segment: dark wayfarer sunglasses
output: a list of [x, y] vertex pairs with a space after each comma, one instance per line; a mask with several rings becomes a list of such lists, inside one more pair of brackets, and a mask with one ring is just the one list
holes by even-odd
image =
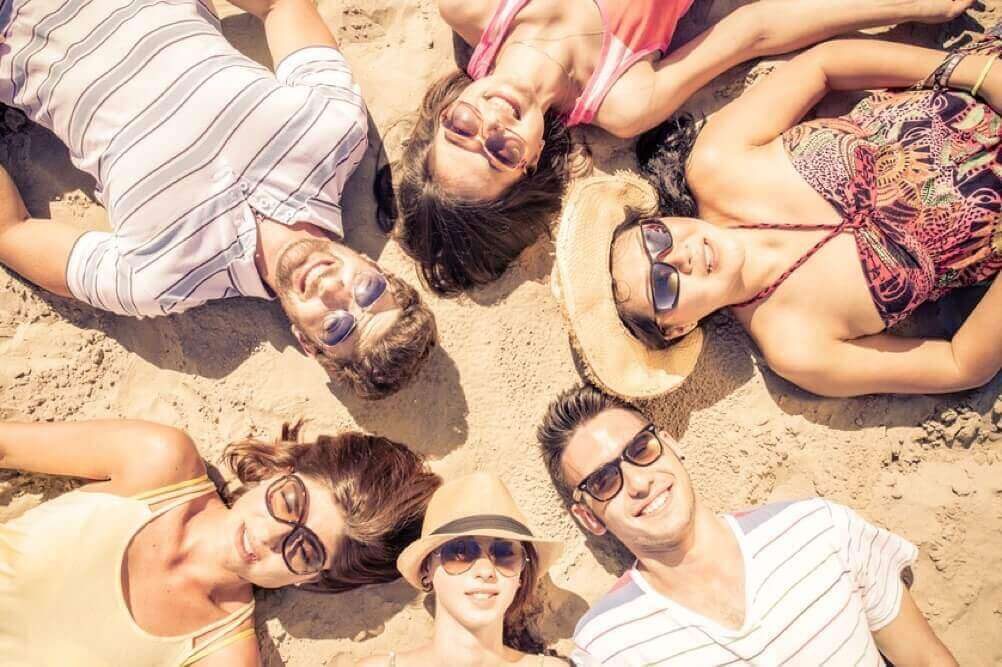
[[483, 127], [483, 118], [477, 109], [471, 104], [457, 100], [443, 110], [440, 120], [448, 138], [451, 142], [471, 150], [484, 151], [492, 161], [509, 170], [525, 170], [527, 165], [525, 158], [527, 152], [526, 141], [515, 132], [500, 126], [491, 127], [485, 131]]
[[670, 264], [660, 261], [661, 257], [673, 248], [673, 238], [667, 227], [659, 221], [649, 220], [641, 223], [642, 238], [645, 250], [651, 265], [650, 277], [651, 293], [655, 316], [659, 313], [670, 311], [676, 307], [679, 299], [679, 274], [676, 268]]
[[450, 540], [435, 550], [445, 571], [451, 575], [458, 575], [469, 571], [475, 562], [485, 555], [499, 573], [507, 577], [514, 577], [521, 573], [527, 560], [526, 552], [521, 542], [509, 539], [466, 536]]
[[[333, 347], [346, 339], [354, 330], [357, 324], [356, 316], [345, 310], [337, 310], [329, 313], [323, 322], [320, 336], [320, 340], [324, 345]], [[362, 311], [368, 308], [380, 298], [387, 288], [387, 280], [381, 273], [367, 273], [356, 281], [353, 290], [353, 299]]]
[[618, 458], [603, 465], [585, 477], [575, 488], [575, 502], [581, 502], [583, 492], [600, 502], [609, 502], [622, 490], [623, 485], [622, 461], [626, 461], [637, 466], [648, 467], [663, 455], [663, 446], [653, 424], [647, 424], [626, 446]]
[[309, 494], [302, 480], [296, 474], [288, 474], [274, 481], [268, 488], [266, 494], [266, 504], [268, 512], [276, 520], [293, 528], [284, 538], [282, 544], [282, 554], [287, 568], [295, 575], [311, 575], [321, 571], [327, 559], [326, 551], [320, 538], [310, 529], [304, 525], [303, 521], [307, 513], [309, 504]]

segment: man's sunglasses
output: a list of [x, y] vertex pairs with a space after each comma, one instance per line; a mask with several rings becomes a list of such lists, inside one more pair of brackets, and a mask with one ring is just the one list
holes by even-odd
[[670, 264], [660, 261], [661, 257], [673, 248], [673, 238], [667, 227], [659, 221], [651, 220], [641, 223], [642, 240], [651, 265], [650, 278], [651, 294], [655, 315], [674, 309], [677, 305], [679, 297], [679, 274], [676, 268]]
[[515, 577], [523, 570], [527, 557], [525, 549], [520, 541], [498, 538], [483, 538], [471, 536], [463, 536], [451, 540], [442, 545], [433, 553], [437, 554], [444, 569], [449, 575], [458, 575], [469, 571], [477, 560], [486, 555], [497, 571], [507, 577]]
[[483, 150], [493, 162], [509, 170], [525, 170], [527, 163], [525, 157], [527, 150], [526, 141], [513, 131], [497, 125], [486, 130], [483, 127], [483, 119], [477, 108], [468, 103], [457, 100], [443, 110], [440, 121], [448, 139], [458, 145], [477, 151]]
[[650, 466], [663, 455], [663, 446], [653, 424], [649, 424], [630, 440], [618, 458], [605, 464], [585, 477], [575, 488], [575, 501], [580, 503], [581, 493], [586, 493], [599, 502], [609, 502], [621, 491], [624, 482], [621, 462], [626, 461], [636, 466], [645, 467]]
[[303, 521], [308, 511], [309, 495], [304, 483], [296, 474], [288, 474], [274, 481], [266, 490], [266, 504], [268, 512], [276, 521], [291, 526], [292, 530], [282, 540], [282, 554], [287, 568], [295, 575], [312, 575], [321, 571], [327, 559], [326, 551], [322, 542], [315, 532], [304, 525]]
[[[338, 310], [330, 312], [323, 322], [320, 335], [320, 341], [327, 346], [334, 346], [345, 340], [354, 330], [357, 324], [357, 318], [351, 313], [344, 310]], [[353, 290], [353, 299], [360, 309], [365, 310], [381, 297], [387, 287], [387, 279], [380, 273], [367, 273], [356, 281]]]

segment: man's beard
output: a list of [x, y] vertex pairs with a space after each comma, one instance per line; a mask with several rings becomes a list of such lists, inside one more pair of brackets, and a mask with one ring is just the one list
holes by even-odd
[[312, 254], [319, 252], [329, 253], [331, 242], [320, 239], [308, 238], [294, 242], [283, 251], [277, 262], [275, 277], [275, 282], [280, 298], [293, 291], [293, 275]]

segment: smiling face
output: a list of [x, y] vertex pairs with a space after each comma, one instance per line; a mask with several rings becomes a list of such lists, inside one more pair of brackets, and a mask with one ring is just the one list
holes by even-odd
[[[479, 137], [466, 138], [447, 131], [444, 123], [438, 124], [430, 156], [430, 167], [437, 183], [450, 194], [466, 200], [494, 200], [524, 176], [524, 168], [509, 169], [488, 151], [482, 139], [490, 132], [502, 128], [514, 133], [524, 141], [524, 149], [521, 159], [528, 168], [536, 166], [542, 151], [545, 124], [543, 109], [535, 103], [524, 87], [492, 74], [473, 82], [461, 92], [457, 100], [472, 106], [480, 120]], [[452, 104], [446, 110], [454, 113], [460, 128], [473, 128], [477, 121], [462, 111], [463, 107]]]
[[653, 317], [667, 338], [673, 338], [686, 333], [704, 317], [731, 303], [739, 290], [741, 269], [745, 260], [744, 249], [725, 228], [692, 218], [659, 218], [671, 236], [671, 247], [660, 253], [654, 261], [670, 265], [677, 273], [677, 301], [673, 308], [655, 314], [652, 293], [652, 261], [644, 240], [642, 224], [628, 226], [615, 237], [611, 251], [611, 266], [615, 296], [621, 317], [626, 321], [630, 319], [648, 321]]
[[[266, 588], [274, 588], [317, 580], [317, 574], [296, 574], [290, 571], [283, 556], [283, 540], [294, 528], [274, 518], [267, 508], [266, 501], [267, 490], [280, 475], [261, 482], [249, 490], [234, 503], [219, 534], [224, 567], [249, 583]], [[333, 499], [330, 488], [313, 477], [298, 474], [305, 487], [308, 498], [303, 524], [317, 535], [326, 553], [326, 558], [322, 569], [330, 569], [344, 534], [345, 518], [343, 510]], [[280, 494], [271, 500], [280, 516], [288, 512], [298, 516], [300, 508], [288, 504], [297, 502], [286, 494]], [[293, 566], [303, 561], [304, 554], [293, 548]]]
[[486, 555], [492, 538], [476, 536], [475, 540], [481, 546], [481, 554], [464, 573], [450, 574], [442, 565], [440, 556], [436, 553], [428, 557], [426, 568], [436, 595], [436, 604], [464, 627], [473, 631], [498, 623], [502, 623], [518, 592], [525, 572], [510, 577], [500, 572]]
[[[600, 502], [584, 494], [571, 508], [573, 514], [591, 532], [602, 535], [607, 529], [637, 556], [670, 548], [685, 539], [692, 527], [696, 503], [689, 476], [671, 447], [674, 442], [659, 434], [664, 445], [662, 456], [647, 466], [638, 466], [625, 461], [621, 463], [623, 485], [618, 494], [606, 502]], [[636, 411], [615, 408], [605, 410], [577, 428], [569, 440], [561, 458], [561, 465], [568, 484], [574, 488], [586, 477], [603, 466], [616, 460], [650, 423]]]
[[[302, 239], [291, 242], [279, 253], [275, 282], [279, 298], [293, 326], [293, 331], [308, 354], [322, 353], [335, 359], [349, 359], [358, 346], [379, 339], [396, 321], [402, 311], [387, 288], [373, 300], [385, 278], [374, 262], [340, 244], [321, 239]], [[353, 319], [353, 328], [347, 336], [340, 339]]]

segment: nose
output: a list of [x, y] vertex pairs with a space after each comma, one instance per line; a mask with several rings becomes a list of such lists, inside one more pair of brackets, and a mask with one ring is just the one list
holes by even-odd
[[282, 545], [284, 539], [293, 528], [272, 518], [270, 521], [265, 522], [265, 525], [261, 528], [260, 539], [264, 540], [264, 545], [269, 550], [275, 553], [281, 553]]
[[692, 270], [692, 253], [691, 244], [687, 242], [676, 240], [671, 249], [661, 256], [658, 260], [673, 265], [680, 273], [688, 275]]
[[489, 581], [494, 579], [496, 575], [495, 567], [486, 554], [482, 554], [474, 563], [473, 568], [473, 575], [479, 579]]
[[648, 495], [653, 484], [653, 478], [647, 468], [635, 465], [625, 460], [622, 465], [622, 473], [624, 480], [624, 488], [629, 495], [634, 498], [641, 498]]

